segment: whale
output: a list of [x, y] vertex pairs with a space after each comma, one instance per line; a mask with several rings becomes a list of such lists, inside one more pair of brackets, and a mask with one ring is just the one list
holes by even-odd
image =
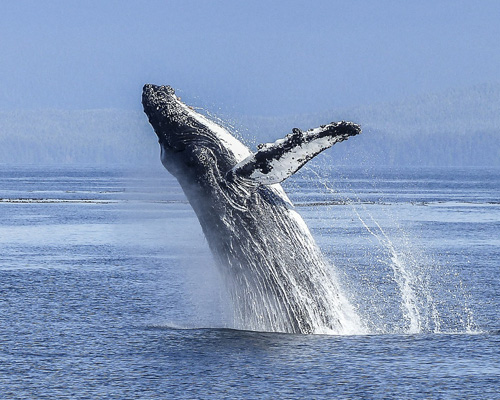
[[361, 324], [355, 310], [335, 278], [336, 272], [322, 254], [305, 222], [296, 210], [280, 183], [302, 168], [309, 160], [333, 145], [361, 133], [360, 125], [348, 121], [333, 122], [305, 131], [295, 128], [284, 137], [273, 142], [260, 145], [253, 151], [234, 136], [228, 129], [181, 101], [171, 86], [147, 84], [143, 86], [142, 101], [144, 111], [158, 139], [161, 163], [178, 181], [197, 218], [217, 266], [227, 286], [232, 303], [234, 326], [239, 329], [304, 334], [323, 333], [346, 334], [359, 332]]

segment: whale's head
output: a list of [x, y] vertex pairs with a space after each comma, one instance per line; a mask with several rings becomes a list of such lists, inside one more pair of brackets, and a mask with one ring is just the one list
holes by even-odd
[[[172, 87], [147, 84], [143, 87], [142, 102], [145, 112], [158, 137], [161, 149], [161, 160], [165, 167], [173, 172], [172, 169], [178, 169], [179, 160], [182, 160], [182, 168], [196, 167], [197, 170], [211, 166], [220, 169], [224, 172], [249, 155], [251, 151], [225, 129], [204, 116], [182, 102]], [[212, 163], [206, 161], [211, 159]]]
[[196, 129], [189, 120], [189, 113], [185, 106], [176, 95], [174, 89], [169, 86], [159, 86], [150, 84], [146, 84], [143, 89], [142, 98], [142, 103], [146, 114], [158, 137], [159, 143], [163, 146], [173, 151], [183, 151], [189, 142], [190, 134]]

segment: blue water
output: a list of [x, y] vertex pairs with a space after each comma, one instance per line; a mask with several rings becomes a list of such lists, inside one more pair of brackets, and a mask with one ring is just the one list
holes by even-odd
[[252, 398], [500, 399], [500, 275], [500, 169], [328, 169], [322, 166], [306, 169], [286, 183], [286, 189], [333, 267], [344, 291], [362, 319], [369, 334], [349, 336], [296, 335], [232, 330], [227, 296], [193, 212], [176, 183], [161, 167], [152, 171], [84, 168], [76, 169], [3, 166], [0, 175], [0, 399], [85, 399]]

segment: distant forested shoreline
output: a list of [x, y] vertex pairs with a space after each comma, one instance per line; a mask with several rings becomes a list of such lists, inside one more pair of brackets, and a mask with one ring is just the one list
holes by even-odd
[[[220, 116], [237, 137], [252, 148], [261, 142], [273, 141], [282, 137], [296, 127], [307, 129], [321, 124], [344, 119], [362, 124], [364, 133], [336, 146], [324, 153], [325, 160], [335, 165], [436, 166], [500, 166], [500, 85], [492, 84], [418, 97], [399, 102], [378, 104], [350, 109], [325, 111], [314, 114], [283, 117]], [[159, 162], [156, 138], [142, 111], [106, 110], [42, 110], [0, 111], [0, 164], [60, 164], [133, 165], [144, 166]]]

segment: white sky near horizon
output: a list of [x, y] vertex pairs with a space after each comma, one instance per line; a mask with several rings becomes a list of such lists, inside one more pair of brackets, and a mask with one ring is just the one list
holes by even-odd
[[184, 0], [144, 1], [49, 0], [45, 1], [3, 0], [0, 4], [0, 110], [35, 109], [97, 109], [102, 108], [139, 109], [143, 83], [171, 84], [185, 100], [231, 113], [254, 115], [283, 115], [327, 110], [394, 100], [425, 93], [500, 81], [500, 1], [293, 1], [254, 0], [249, 2], [225, 0], [204, 1]]

